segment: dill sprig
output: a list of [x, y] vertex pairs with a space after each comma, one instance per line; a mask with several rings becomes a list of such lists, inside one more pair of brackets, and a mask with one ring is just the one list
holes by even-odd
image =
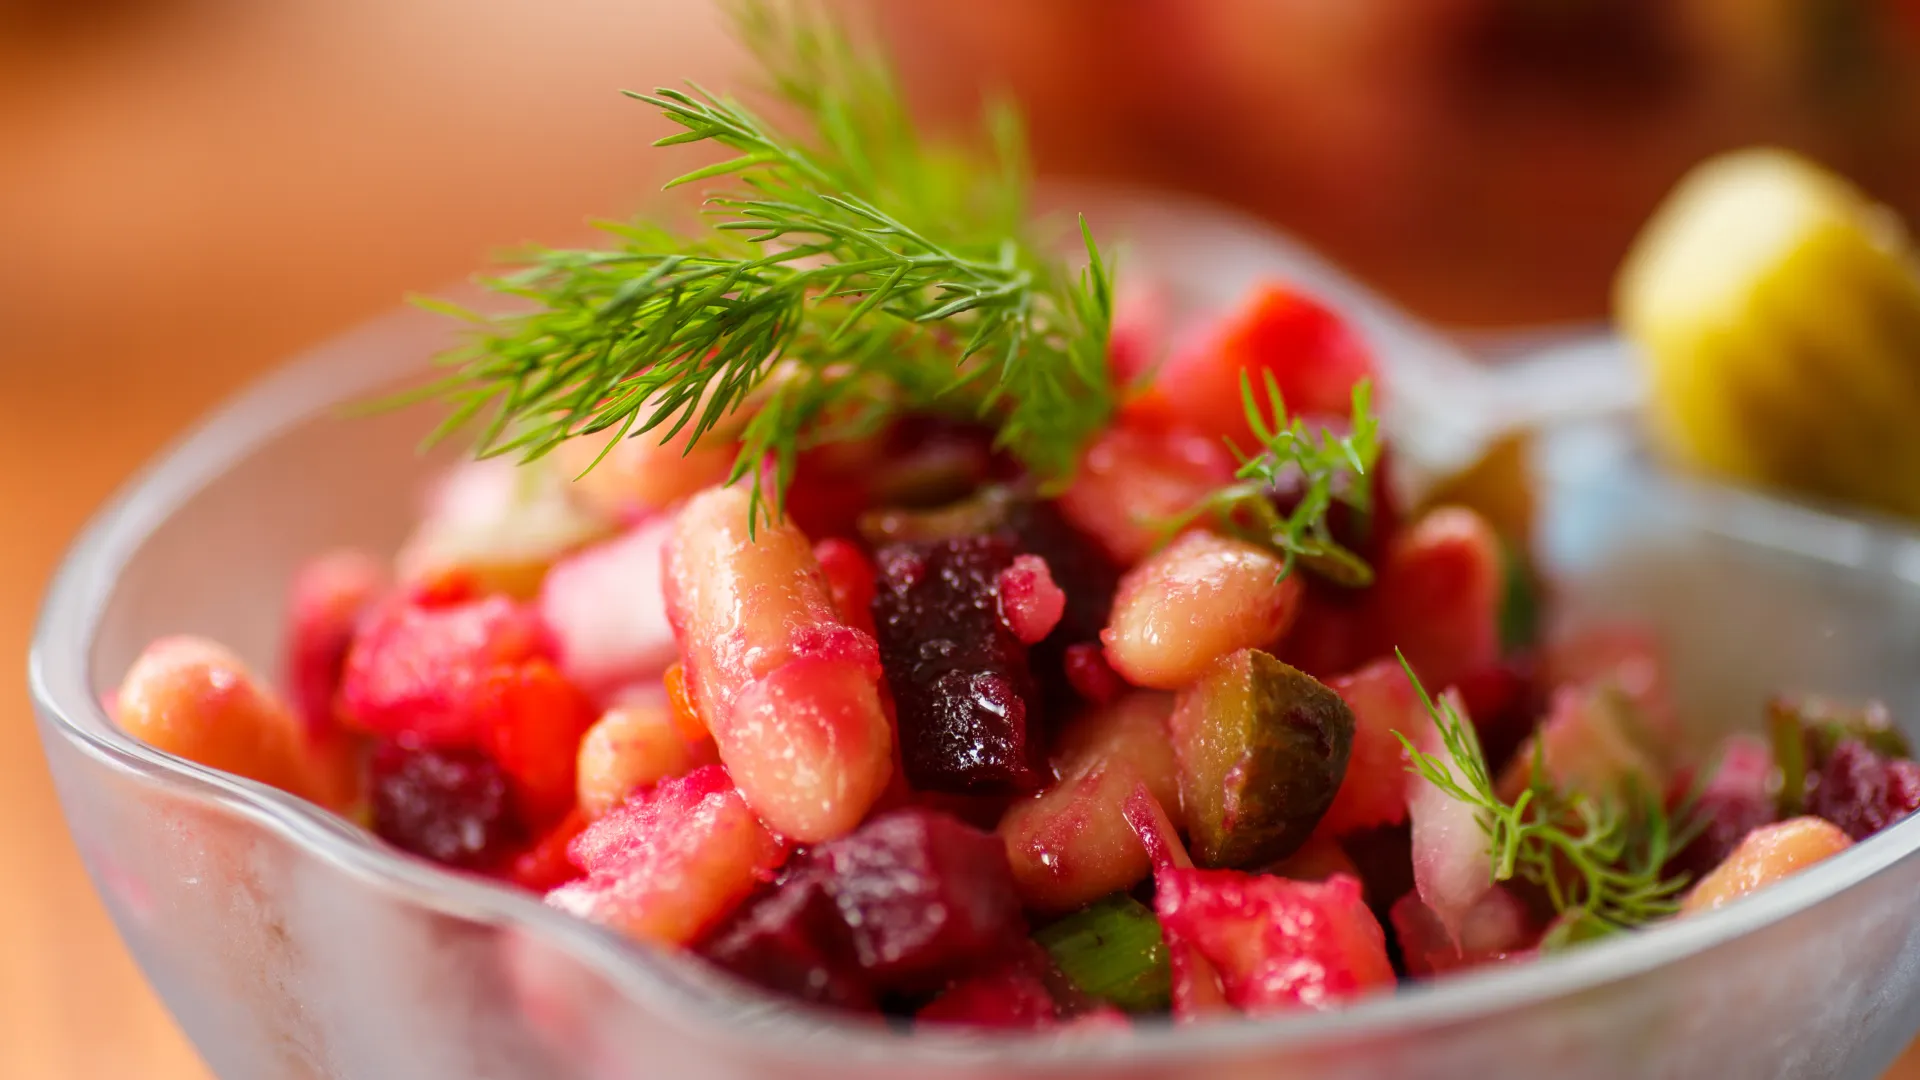
[[713, 143], [734, 155], [681, 176], [666, 186], [725, 180], [705, 198], [706, 233], [688, 238], [642, 222], [602, 225], [615, 242], [605, 250], [533, 250], [516, 270], [483, 281], [488, 288], [529, 302], [529, 310], [494, 317], [436, 304], [477, 324], [468, 343], [441, 359], [454, 373], [417, 395], [441, 398], [452, 410], [434, 438], [479, 421], [478, 454], [537, 458], [577, 436], [684, 438], [689, 447], [718, 432], [741, 443], [731, 480], [752, 479], [754, 522], [779, 514], [800, 451], [871, 432], [899, 411], [933, 411], [983, 419], [996, 426], [998, 442], [1045, 482], [1065, 479], [1085, 442], [1106, 423], [1114, 403], [1105, 359], [1112, 304], [1111, 275], [1083, 219], [1079, 225], [1088, 266], [1074, 274], [1025, 235], [1025, 180], [1018, 125], [1005, 110], [989, 112], [992, 156], [931, 144], [916, 135], [890, 68], [834, 24], [758, 3], [740, 8], [740, 33], [760, 57], [775, 91], [806, 120], [806, 136], [784, 134], [737, 101], [696, 87], [631, 94], [683, 129], [655, 144]]
[[1424, 752], [1404, 733], [1394, 732], [1409, 756], [1409, 769], [1452, 799], [1476, 808], [1492, 860], [1492, 879], [1497, 882], [1519, 877], [1540, 886], [1561, 917], [1545, 945], [1555, 947], [1624, 930], [1676, 913], [1689, 879], [1685, 873], [1666, 875], [1665, 863], [1695, 838], [1704, 825], [1688, 797], [1671, 815], [1646, 784], [1629, 781], [1619, 794], [1564, 790], [1550, 778], [1538, 740], [1528, 786], [1510, 803], [1497, 796], [1474, 728], [1446, 698], [1432, 699], [1402, 654], [1399, 660], [1439, 735], [1445, 757]]
[[[1166, 525], [1169, 536], [1204, 518], [1226, 535], [1272, 549], [1282, 557], [1281, 578], [1290, 575], [1298, 563], [1341, 584], [1358, 587], [1372, 583], [1372, 567], [1333, 537], [1327, 514], [1336, 502], [1363, 514], [1371, 512], [1371, 486], [1368, 480], [1379, 454], [1378, 421], [1371, 413], [1371, 383], [1364, 379], [1353, 387], [1351, 420], [1344, 434], [1310, 426], [1300, 417], [1289, 418], [1277, 381], [1270, 372], [1262, 372], [1266, 396], [1265, 409], [1256, 397], [1248, 373], [1240, 372], [1243, 409], [1259, 446], [1256, 453], [1246, 454], [1229, 438], [1226, 443], [1240, 464], [1233, 479]], [[1298, 499], [1284, 514], [1277, 499], [1297, 491]]]

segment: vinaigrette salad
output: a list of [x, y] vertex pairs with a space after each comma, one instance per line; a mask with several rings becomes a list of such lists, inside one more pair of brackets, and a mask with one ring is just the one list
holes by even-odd
[[443, 433], [475, 424], [480, 458], [444, 476], [399, 552], [320, 552], [291, 581], [283, 664], [272, 686], [215, 641], [168, 637], [140, 655], [107, 707], [124, 730], [162, 750], [264, 783], [355, 819], [401, 852], [520, 888], [647, 947], [685, 950], [776, 996], [817, 1009], [965, 1028], [1032, 1029], [1328, 1008], [1461, 969], [1514, 962], [1726, 904], [1866, 838], [1920, 807], [1920, 769], [1881, 705], [1781, 697], [1753, 734], [1692, 754], [1655, 637], [1634, 626], [1561, 627], [1530, 557], [1525, 469], [1491, 457], [1416, 504], [1394, 484], [1395, 454], [1374, 412], [1394, 395], [1357, 328], [1293, 283], [1272, 281], [1194, 325], [1170, 326], [1150, 284], [1121, 291], [1087, 221], [1078, 224], [1085, 265], [1069, 266], [1028, 215], [1017, 122], [991, 112], [982, 154], [921, 137], [881, 61], [829, 22], [749, 5], [740, 26], [802, 134], [697, 88], [636, 95], [681, 129], [667, 143], [707, 143], [734, 153], [675, 182], [708, 184], [704, 233], [683, 236], [643, 221], [610, 225], [605, 249], [534, 251], [489, 286], [522, 302], [505, 316], [446, 309], [474, 326], [427, 395], [451, 409]]
[[[1387, 482], [1392, 449], [1375, 445], [1347, 473], [1328, 536], [1372, 572], [1363, 586], [1182, 515], [1245, 472], [1220, 438], [1258, 439], [1234, 372], [1255, 370], [1317, 426], [1350, 426], [1354, 390], [1374, 374], [1364, 343], [1325, 306], [1277, 282], [1188, 337], [1091, 446], [1072, 484], [1043, 494], [983, 429], [906, 416], [872, 438], [803, 455], [781, 520], [750, 523], [750, 485], [725, 483], [731, 459], [629, 438], [578, 484], [567, 479], [588, 442], [528, 466], [477, 461], [445, 477], [398, 557], [322, 553], [292, 582], [285, 660], [277, 691], [216, 643], [180, 637], [156, 642], [132, 667], [112, 706], [123, 727], [159, 747], [350, 813], [404, 852], [542, 893], [549, 903], [649, 944], [690, 950], [769, 991], [821, 1007], [991, 1028], [1325, 1007], [1461, 968], [1503, 962], [1730, 901], [1868, 836], [1920, 806], [1920, 769], [1879, 705], [1779, 700], [1760, 735], [1734, 736], [1706, 759], [1684, 753], [1657, 641], [1629, 626], [1542, 637], [1515, 611], [1542, 600], [1520, 542], [1467, 505], [1403, 506]], [[1305, 483], [1297, 469], [1262, 491], [1284, 516]]]

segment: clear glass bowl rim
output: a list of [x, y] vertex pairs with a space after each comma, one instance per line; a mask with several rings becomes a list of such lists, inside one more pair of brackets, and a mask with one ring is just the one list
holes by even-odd
[[[1802, 912], [1887, 869], [1920, 849], [1920, 816], [1912, 817], [1813, 868], [1723, 909], [1666, 922], [1600, 945], [1400, 988], [1332, 1011], [1186, 1025], [1150, 1025], [1084, 1038], [997, 1035], [990, 1039], [929, 1033], [903, 1038], [876, 1025], [826, 1018], [812, 1010], [776, 1008], [688, 971], [684, 961], [632, 945], [514, 889], [447, 872], [400, 853], [331, 813], [279, 791], [156, 751], [116, 728], [92, 690], [91, 646], [118, 575], [148, 535], [205, 485], [281, 431], [387, 388], [447, 340], [443, 318], [403, 309], [322, 345], [236, 395], [130, 479], [77, 536], [46, 592], [28, 657], [29, 686], [44, 736], [61, 738], [106, 768], [121, 770], [249, 820], [364, 886], [450, 916], [524, 932], [575, 958], [640, 1006], [688, 1027], [690, 1035], [734, 1042], [751, 1039], [772, 1055], [824, 1064], [853, 1059], [902, 1066], [1075, 1063], [1190, 1064], [1255, 1048], [1300, 1050], [1466, 1022], [1549, 999], [1566, 998], [1676, 964]], [[1896, 547], [1912, 543], [1908, 534], [1847, 520], [1848, 529], [1870, 528]]]

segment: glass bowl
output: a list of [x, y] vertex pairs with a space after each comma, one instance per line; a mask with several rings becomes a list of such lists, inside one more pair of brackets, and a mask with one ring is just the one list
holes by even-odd
[[[98, 703], [146, 642], [165, 633], [205, 633], [273, 670], [289, 574], [304, 557], [340, 543], [392, 550], [438, 457], [415, 452], [430, 410], [346, 419], [338, 409], [415, 372], [449, 337], [441, 319], [408, 311], [327, 345], [239, 397], [136, 478], [81, 535], [49, 590], [30, 659], [31, 686], [46, 752], [73, 837], [127, 944], [211, 1067], [222, 1077], [452, 1080], [553, 1078], [1034, 1080], [1061, 1077], [1873, 1077], [1920, 1031], [1920, 818], [1907, 820], [1804, 874], [1727, 908], [1547, 959], [1404, 988], [1336, 1012], [1038, 1037], [917, 1034], [780, 1006], [680, 956], [637, 947], [506, 887], [444, 871], [400, 854], [343, 820], [276, 791], [151, 750], [114, 728]], [[1245, 220], [1192, 204], [1101, 194], [1096, 222], [1133, 238], [1124, 253], [1176, 284], [1180, 310], [1219, 303], [1262, 274], [1301, 279], [1354, 311], [1390, 365], [1394, 425], [1442, 448], [1503, 410], [1558, 396], [1573, 415], [1532, 440], [1541, 493], [1539, 549], [1570, 619], [1641, 616], [1667, 632], [1682, 707], [1700, 732], [1757, 724], [1765, 695], [1782, 689], [1881, 695], [1905, 718], [1920, 715], [1920, 544], [1900, 531], [1667, 475], [1645, 462], [1631, 423], [1594, 401], [1632, 401], [1626, 366], [1603, 341], [1548, 378], [1486, 373], [1315, 258]]]

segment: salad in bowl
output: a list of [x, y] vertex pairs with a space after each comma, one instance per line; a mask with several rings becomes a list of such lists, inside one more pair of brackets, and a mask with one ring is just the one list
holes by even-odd
[[[1533, 483], [1504, 448], [1422, 485], [1401, 481], [1431, 465], [1401, 446], [1402, 385], [1373, 334], [1312, 282], [1261, 277], [1216, 311], [1173, 312], [1165, 266], [1113, 266], [1083, 219], [1079, 267], [1027, 222], [1011, 128], [1001, 121], [990, 160], [918, 139], [876, 65], [819, 24], [749, 16], [776, 88], [812, 125], [792, 138], [727, 98], [668, 90], [644, 97], [685, 131], [738, 155], [682, 179], [716, 184], [703, 233], [621, 224], [605, 250], [542, 251], [489, 284], [518, 301], [502, 313], [450, 309], [473, 327], [422, 396], [451, 406], [446, 432], [476, 424], [482, 459], [446, 468], [397, 546], [309, 551], [288, 582], [278, 670], [247, 664], [259, 643], [170, 633], [140, 647], [102, 703], [119, 730], [166, 754], [267, 785], [341, 816], [459, 892], [482, 880], [603, 930], [815, 1024], [883, 1024], [940, 1039], [1025, 1030], [1064, 1046], [1126, 1045], [1144, 1029], [1346, 1011], [1616, 944], [1661, 921], [1705, 919], [1896, 825], [1920, 805], [1920, 768], [1885, 705], [1868, 697], [1811, 698], [1787, 678], [1745, 731], [1699, 738], [1657, 625], [1556, 619], [1557, 585], [1536, 557]], [[572, 1037], [539, 966], [513, 950], [497, 976], [549, 1037]]]

